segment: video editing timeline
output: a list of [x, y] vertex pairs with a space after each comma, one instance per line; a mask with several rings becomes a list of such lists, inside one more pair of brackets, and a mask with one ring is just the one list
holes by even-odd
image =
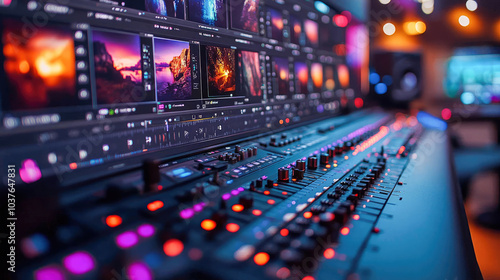
[[[335, 26], [334, 16], [340, 13], [332, 9], [327, 15], [318, 12], [311, 3], [248, 1], [147, 1], [143, 4], [133, 1], [79, 1], [66, 6], [40, 1], [17, 1], [16, 5], [2, 7], [2, 47], [3, 51], [2, 100], [2, 133], [9, 135], [16, 134], [33, 144], [42, 144], [36, 155], [15, 143], [7, 142], [6, 146], [18, 151], [14, 157], [20, 164], [28, 158], [34, 161], [43, 174], [51, 174], [104, 163], [133, 154], [147, 153], [160, 134], [167, 132], [169, 141], [175, 137], [169, 147], [183, 135], [193, 142], [193, 133], [181, 129], [176, 123], [190, 121], [189, 127], [198, 123], [200, 132], [211, 118], [221, 118], [220, 133], [196, 137], [196, 141], [205, 141], [222, 137], [249, 135], [270, 130], [337, 113], [342, 107], [353, 106], [337, 101], [348, 96], [352, 102], [355, 95], [349, 84], [340, 84], [338, 74], [346, 75], [344, 54], [335, 53], [335, 45], [327, 49], [315, 49], [318, 43], [318, 21], [322, 20], [336, 32], [327, 38], [344, 38], [336, 42], [341, 46], [345, 41], [345, 25]], [[81, 142], [82, 135], [67, 129], [81, 127], [90, 132], [84, 137], [112, 138], [126, 133], [130, 136], [120, 142], [106, 141], [91, 149], [71, 144]], [[50, 21], [30, 33], [33, 23], [24, 23], [21, 17], [34, 18], [40, 13], [50, 14]], [[293, 43], [290, 37], [290, 20], [292, 16], [301, 26], [294, 31], [302, 39]], [[58, 144], [63, 138], [72, 153]], [[235, 123], [237, 119], [242, 121], [241, 125]], [[229, 127], [238, 127], [237, 132]], [[273, 31], [268, 33], [269, 25]]]

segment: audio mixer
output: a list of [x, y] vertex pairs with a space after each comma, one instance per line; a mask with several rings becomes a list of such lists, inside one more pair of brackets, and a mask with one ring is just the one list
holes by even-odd
[[238, 279], [481, 279], [455, 178], [447, 132], [442, 122], [422, 112], [414, 114], [365, 107], [368, 30], [360, 16], [360, 6], [343, 1], [264, 0], [242, 1], [202, 0], [88, 1], [0, 1], [0, 162], [4, 169], [2, 197], [6, 197], [7, 229], [1, 240], [5, 279], [65, 280]]

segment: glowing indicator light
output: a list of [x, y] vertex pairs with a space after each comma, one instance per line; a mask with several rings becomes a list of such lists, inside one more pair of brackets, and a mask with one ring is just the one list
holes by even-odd
[[284, 195], [288, 195], [288, 193], [284, 191], [281, 193]]
[[350, 230], [348, 227], [343, 227], [340, 231], [341, 234], [344, 235], [345, 235], [349, 234]]
[[228, 193], [224, 194], [223, 193], [222, 198], [223, 200], [227, 200], [232, 196]]
[[240, 212], [244, 210], [244, 206], [240, 204], [236, 204], [232, 206], [232, 210], [235, 212]]
[[110, 215], [106, 217], [106, 223], [108, 226], [113, 228], [119, 226], [121, 223], [122, 225], [122, 218], [120, 216], [116, 215]]
[[470, 20], [468, 16], [463, 15], [459, 17], [458, 21], [461, 26], [465, 27], [469, 25], [470, 24]]
[[363, 107], [364, 103], [363, 99], [358, 97], [359, 98], [355, 98], [354, 103], [356, 108], [358, 108], [358, 109]]
[[261, 253], [257, 253], [254, 257], [254, 261], [257, 265], [262, 266], [268, 263], [268, 262], [270, 258], [268, 254], [264, 252], [259, 252]]
[[451, 110], [448, 108], [444, 108], [441, 112], [442, 119], [445, 120], [449, 120], [451, 118], [452, 114]]
[[353, 217], [354, 220], [359, 220], [360, 218], [361, 217], [357, 214], [353, 215]]
[[87, 252], [82, 251], [78, 251], [65, 257], [63, 260], [63, 263], [66, 269], [73, 274], [79, 275], [84, 274], [91, 271], [95, 267], [95, 263], [93, 257]]
[[308, 219], [312, 217], [313, 216], [312, 212], [308, 212], [310, 211], [306, 212], [303, 214], [304, 218]]
[[133, 232], [132, 231], [128, 231], [121, 234], [116, 237], [116, 242], [119, 247], [124, 249], [129, 248], [137, 244], [138, 243], [138, 239], [137, 235]]
[[31, 159], [27, 159], [21, 163], [21, 166], [19, 170], [19, 174], [22, 181], [26, 183], [32, 183], [38, 181], [42, 176], [40, 169], [35, 161]]
[[77, 163], [73, 163], [75, 162], [69, 164], [70, 169], [74, 170], [75, 169], [77, 168]]
[[328, 164], [324, 167], [329, 168], [332, 166], [329, 164]]
[[184, 249], [184, 245], [180, 240], [176, 239], [169, 239], [171, 240], [167, 240], [163, 245], [163, 250], [166, 255], [172, 257], [179, 256], [177, 255], [181, 254]]
[[44, 267], [34, 272], [34, 279], [37, 280], [63, 280], [65, 279], [63, 274], [60, 269], [59, 269], [55, 267]]
[[386, 35], [390, 36], [394, 34], [396, 32], [396, 28], [394, 24], [390, 23], [385, 23], [383, 27], [383, 31]]
[[280, 120], [279, 123], [281, 125], [284, 123], [283, 120]]
[[315, 280], [315, 278], [311, 276], [305, 276], [305, 277], [301, 279], [303, 280]]
[[269, 195], [270, 193], [271, 192], [267, 190], [263, 192], [265, 195]]
[[144, 224], [140, 226], [139, 226], [137, 230], [137, 232], [140, 236], [145, 237], [151, 237], [155, 232], [155, 227], [149, 224]]
[[325, 250], [323, 254], [326, 259], [330, 259], [334, 258], [335, 255], [335, 251], [331, 248], [329, 248]]
[[476, 1], [474, 0], [468, 0], [466, 3], [466, 8], [470, 11], [475, 11], [478, 7], [478, 5]]
[[201, 226], [204, 230], [209, 231], [214, 230], [216, 228], [216, 224], [215, 221], [208, 219], [201, 221]]
[[189, 218], [193, 217], [194, 213], [194, 210], [192, 209], [185, 209], [180, 212], [180, 214], [181, 218], [185, 219], [189, 219]]
[[164, 206], [164, 203], [163, 202], [158, 200], [159, 201], [155, 201], [148, 204], [147, 207], [148, 210], [153, 212], [156, 211]]
[[280, 234], [283, 236], [288, 236], [289, 232], [289, 230], [285, 228], [284, 228], [280, 230]]
[[267, 202], [268, 204], [273, 205], [275, 204], [275, 201], [271, 199], [270, 198]]
[[342, 27], [346, 27], [348, 25], [349, 21], [347, 17], [343, 15], [336, 15], [333, 17], [333, 21], [337, 26]]
[[148, 266], [143, 263], [139, 262], [130, 265], [127, 270], [128, 278], [131, 279], [152, 280], [153, 278], [152, 274]]
[[262, 213], [262, 211], [257, 209], [253, 209], [255, 210], [252, 210], [252, 214], [256, 216], [260, 216]]
[[237, 224], [233, 223], [230, 223], [226, 225], [226, 230], [233, 233], [237, 232], [240, 228], [241, 227]]

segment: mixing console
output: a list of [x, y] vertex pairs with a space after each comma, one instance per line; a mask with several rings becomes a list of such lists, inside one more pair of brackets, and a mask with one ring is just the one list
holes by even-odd
[[[23, 265], [18, 279], [191, 279], [329, 279], [336, 278], [359, 279], [409, 279], [414, 278], [409, 271], [400, 269], [388, 270], [400, 258], [406, 258], [418, 267], [422, 249], [439, 244], [451, 250], [441, 257], [449, 258], [450, 265], [439, 270], [431, 270], [432, 275], [447, 276], [454, 275], [461, 279], [476, 273], [464, 262], [462, 253], [450, 249], [454, 243], [465, 242], [457, 234], [441, 239], [450, 232], [431, 233], [435, 240], [421, 240], [428, 234], [425, 230], [419, 238], [409, 233], [401, 246], [418, 240], [417, 248], [402, 252], [395, 248], [389, 253], [379, 248], [385, 243], [391, 244], [407, 231], [413, 232], [425, 224], [409, 224], [402, 232], [393, 222], [402, 216], [404, 220], [416, 215], [425, 204], [432, 210], [438, 205], [454, 205], [453, 181], [445, 182], [441, 191], [434, 191], [441, 202], [422, 194], [439, 185], [419, 185], [408, 178], [444, 172], [448, 179], [451, 172], [447, 163], [446, 135], [441, 132], [424, 129], [416, 118], [373, 111], [343, 116], [276, 134], [240, 142], [235, 145], [217, 147], [208, 152], [165, 162], [151, 160], [144, 162], [142, 169], [71, 188], [60, 196], [57, 217], [23, 239]], [[445, 212], [433, 224], [443, 219], [443, 225], [457, 228], [461, 220]], [[434, 145], [433, 157], [438, 167], [420, 159], [428, 156], [429, 148], [419, 146], [430, 142]], [[426, 273], [422, 270], [415, 278], [420, 278]], [[416, 209], [414, 199], [420, 202]]]

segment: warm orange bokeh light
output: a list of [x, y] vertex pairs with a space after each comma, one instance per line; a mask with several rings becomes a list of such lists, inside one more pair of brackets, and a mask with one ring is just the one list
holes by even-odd
[[166, 241], [163, 246], [164, 253], [168, 256], [173, 257], [177, 256], [183, 252], [184, 246], [182, 242], [182, 241], [175, 239], [171, 239], [167, 241]]
[[268, 254], [264, 252], [259, 252], [261, 253], [257, 253], [254, 257], [254, 261], [257, 265], [261, 266], [267, 264], [270, 258]]
[[122, 218], [120, 216], [116, 215], [108, 215], [106, 219], [106, 224], [110, 227], [115, 227], [119, 226], [122, 222]]

